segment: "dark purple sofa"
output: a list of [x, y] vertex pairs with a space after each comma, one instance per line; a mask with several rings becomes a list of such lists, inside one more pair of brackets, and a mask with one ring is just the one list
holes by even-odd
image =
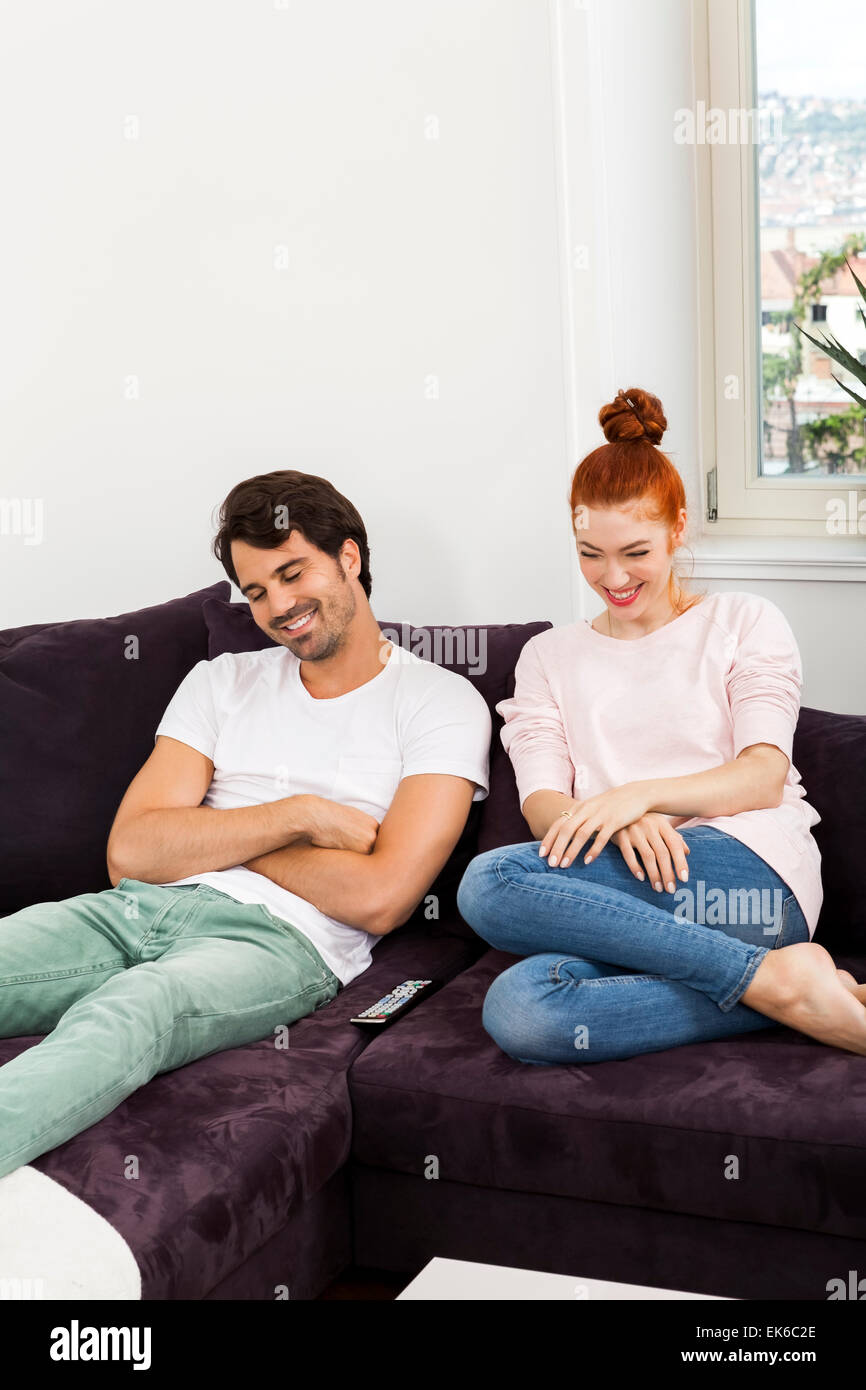
[[[494, 715], [490, 797], [474, 804], [459, 846], [432, 889], [440, 903], [438, 921], [417, 914], [376, 947], [370, 968], [325, 1008], [292, 1026], [284, 1051], [268, 1039], [200, 1060], [154, 1079], [96, 1125], [33, 1162], [34, 1166], [88, 1204], [122, 1234], [139, 1266], [143, 1299], [314, 1299], [350, 1262], [412, 1275], [436, 1254], [744, 1298], [825, 1299], [827, 1282], [866, 1266], [866, 1061], [783, 1029], [590, 1066], [528, 1068], [504, 1055], [481, 1028], [481, 1004], [489, 981], [515, 958], [490, 949], [461, 921], [454, 904], [460, 875], [474, 853], [529, 838]], [[224, 582], [167, 604], [109, 619], [35, 625], [0, 633], [0, 917], [28, 904], [108, 888], [104, 845], [119, 799], [152, 747], [153, 732], [179, 681], [197, 660], [269, 644]], [[825, 905], [816, 938], [860, 978], [866, 978], [866, 901], [854, 874], [866, 828], [866, 719], [803, 709], [793, 752], [809, 798], [823, 817], [816, 831], [824, 859]], [[523, 644], [549, 622], [474, 628], [487, 643], [484, 674], [462, 661], [459, 639], [444, 660], [476, 683], [491, 707], [513, 690], [513, 667]], [[347, 1020], [394, 985], [412, 976], [431, 976], [443, 987], [387, 1032], [371, 1040]], [[0, 1040], [0, 1065], [40, 1040], [35, 1037]], [[419, 630], [382, 622], [392, 639], [415, 645]], [[132, 1185], [124, 1177], [124, 1155], [140, 1158], [140, 1178]], [[731, 1154], [739, 1160], [739, 1178], [726, 1177]]]

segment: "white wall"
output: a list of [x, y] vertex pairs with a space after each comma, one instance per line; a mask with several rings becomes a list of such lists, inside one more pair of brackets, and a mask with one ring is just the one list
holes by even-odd
[[[288, 466], [326, 476], [360, 508], [371, 539], [375, 610], [380, 617], [436, 622], [569, 619], [570, 537], [565, 489], [563, 380], [548, 21], [539, 0], [329, 0], [272, 7], [159, 0], [136, 12], [111, 0], [73, 7], [52, 1], [16, 11], [0, 92], [4, 124], [19, 131], [4, 189], [2, 496], [44, 498], [46, 532], [41, 546], [9, 534], [0, 543], [1, 626], [123, 611], [169, 598], [226, 576], [209, 554], [212, 511], [235, 482], [259, 472]], [[128, 115], [140, 120], [139, 139], [123, 138]], [[128, 376], [139, 377], [140, 398], [124, 398]]]
[[[371, 535], [374, 609], [381, 618], [437, 623], [572, 619], [598, 610], [577, 573], [565, 496], [578, 457], [601, 441], [597, 408], [621, 386], [644, 385], [662, 397], [671, 427], [664, 443], [682, 472], [696, 521], [699, 507], [694, 171], [690, 152], [671, 139], [673, 111], [692, 100], [687, 0], [605, 0], [603, 6], [520, 0], [277, 0], [280, 5], [154, 0], [143, 10], [100, 0], [73, 7], [47, 0], [7, 21], [0, 85], [0, 119], [17, 134], [5, 164], [0, 499], [40, 499], [45, 509], [43, 543], [0, 534], [0, 626], [115, 613], [164, 600], [225, 577], [209, 553], [215, 507], [234, 483], [257, 472], [289, 466], [329, 477], [361, 510]], [[785, 610], [801, 644], [806, 672], [804, 702], [842, 710], [866, 709], [865, 644], [836, 649], [827, 614], [850, 629], [863, 609], [858, 584], [772, 584], [704, 582], [765, 592]], [[574, 247], [589, 247], [588, 267], [578, 270]]]

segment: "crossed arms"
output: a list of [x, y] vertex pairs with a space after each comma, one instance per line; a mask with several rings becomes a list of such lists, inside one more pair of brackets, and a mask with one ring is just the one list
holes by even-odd
[[157, 883], [241, 865], [274, 881], [339, 921], [377, 935], [386, 934], [406, 921], [447, 861], [466, 822], [474, 789], [473, 781], [449, 774], [417, 774], [402, 779], [381, 825], [364, 812], [314, 795], [290, 796], [257, 805], [221, 810], [200, 805], [215, 773], [212, 761], [182, 741], [160, 735], [148, 760], [131, 783], [117, 811], [107, 845], [107, 871], [114, 887], [122, 877]]
[[[649, 812], [671, 814], [678, 818], [729, 816], [747, 810], [779, 806], [781, 802], [789, 764], [786, 754], [772, 744], [752, 744], [742, 750], [736, 759], [699, 773], [681, 776], [629, 782], [618, 788], [612, 788], [591, 800], [600, 829], [619, 829]], [[537, 839], [543, 838], [553, 818], [567, 807], [590, 804], [553, 791], [538, 791], [527, 797], [521, 810]]]
[[[643, 878], [638, 854], [655, 888], [660, 891], [663, 880], [673, 892], [672, 869], [684, 880], [687, 876], [686, 855], [689, 849], [674, 827], [693, 817], [731, 816], [749, 810], [776, 807], [782, 803], [789, 764], [787, 754], [771, 743], [747, 745], [734, 760], [695, 774], [629, 782], [582, 801], [553, 790], [537, 790], [526, 797], [521, 810], [551, 867], [565, 867], [585, 852], [587, 863], [596, 857], [610, 839], [618, 846], [635, 877]], [[564, 810], [574, 813], [566, 820], [561, 819]]]

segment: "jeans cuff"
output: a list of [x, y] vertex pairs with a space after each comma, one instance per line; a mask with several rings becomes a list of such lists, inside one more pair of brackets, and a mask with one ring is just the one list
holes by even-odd
[[721, 1011], [728, 1012], [738, 1003], [749, 984], [763, 958], [768, 954], [769, 948], [756, 945], [753, 949], [753, 953], [739, 982], [725, 999], [718, 1004]]

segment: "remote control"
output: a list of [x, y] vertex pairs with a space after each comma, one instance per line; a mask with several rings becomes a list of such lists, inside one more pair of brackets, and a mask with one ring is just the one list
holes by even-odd
[[396, 1018], [404, 1015], [427, 993], [434, 982], [422, 979], [405, 981], [360, 1014], [349, 1020], [356, 1025], [380, 1029], [392, 1023]]

